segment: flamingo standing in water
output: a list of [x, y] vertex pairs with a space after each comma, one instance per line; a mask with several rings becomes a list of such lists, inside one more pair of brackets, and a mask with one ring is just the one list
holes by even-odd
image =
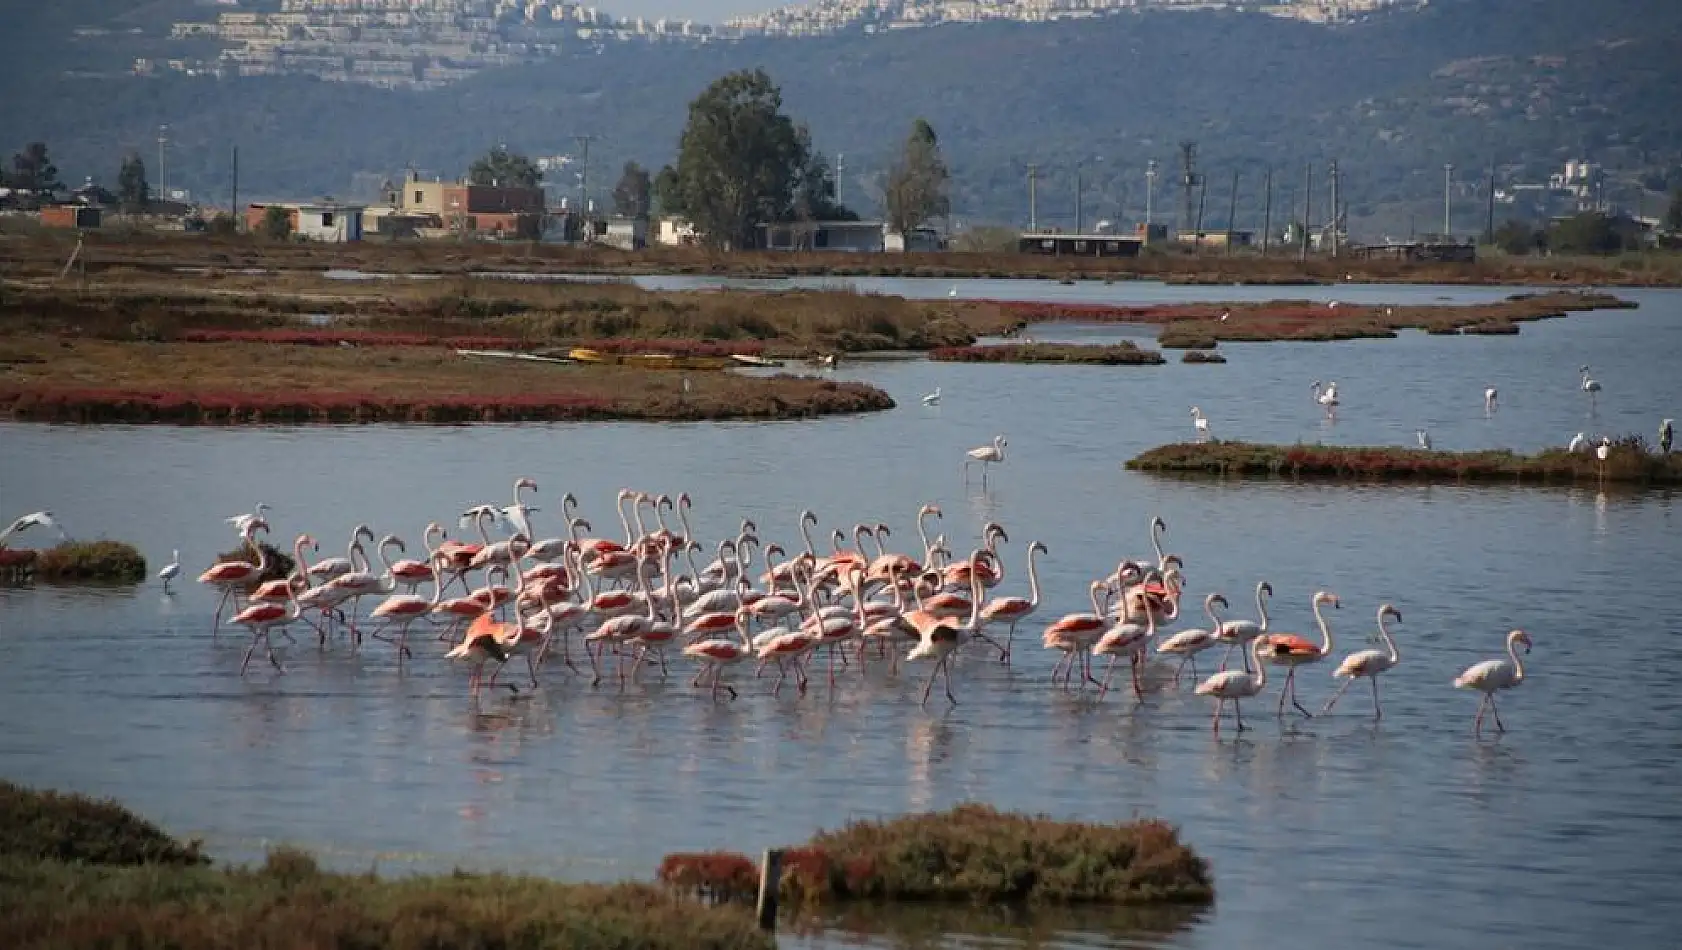
[[1339, 400], [1337, 389], [1337, 383], [1334, 381], [1327, 385], [1322, 385], [1321, 381], [1315, 380], [1312, 384], [1315, 401], [1324, 409], [1328, 419], [1335, 421]]
[[360, 550], [357, 543], [364, 538], [370, 543], [377, 539], [372, 529], [367, 524], [359, 524], [353, 529], [347, 552], [347, 556], [343, 558], [336, 557], [323, 559], [310, 567], [309, 576], [326, 581], [360, 570], [367, 570], [367, 565], [364, 557], [362, 566], [358, 566], [357, 555]]
[[1101, 700], [1107, 691], [1117, 663], [1123, 654], [1129, 655], [1133, 689], [1138, 700], [1142, 701], [1143, 693], [1139, 675], [1139, 668], [1146, 646], [1156, 633], [1155, 611], [1145, 610], [1145, 624], [1125, 619], [1105, 632], [1092, 648], [1092, 655], [1110, 655], [1111, 660], [1097, 698]]
[[1497, 407], [1498, 392], [1495, 386], [1488, 386], [1484, 393], [1486, 415], [1493, 414]]
[[434, 595], [429, 599], [412, 593], [396, 594], [388, 597], [371, 612], [370, 617], [384, 622], [382, 626], [370, 633], [371, 638], [389, 640], [384, 631], [394, 625], [398, 627], [397, 645], [400, 671], [404, 659], [411, 655], [406, 643], [408, 632], [413, 623], [427, 616], [441, 603], [443, 583], [434, 566], [430, 571], [435, 587]]
[[1191, 412], [1194, 422], [1194, 427], [1199, 441], [1206, 441], [1211, 435], [1210, 424], [1198, 406], [1191, 406]]
[[1514, 629], [1507, 636], [1506, 643], [1508, 658], [1486, 660], [1473, 665], [1461, 673], [1452, 683], [1456, 688], [1475, 690], [1483, 693], [1475, 720], [1474, 735], [1481, 736], [1481, 724], [1486, 709], [1494, 714], [1497, 730], [1505, 732], [1493, 699], [1497, 691], [1518, 687], [1524, 681], [1525, 671], [1514, 647], [1522, 642], [1527, 655], [1533, 645], [1529, 636], [1524, 630]]
[[926, 705], [936, 677], [944, 671], [946, 694], [950, 703], [956, 705], [957, 701], [952, 691], [950, 672], [950, 660], [967, 635], [974, 634], [978, 629], [982, 603], [982, 586], [980, 572], [974, 569], [985, 549], [977, 549], [970, 557], [971, 599], [972, 608], [968, 622], [960, 627], [948, 618], [938, 617], [926, 610], [915, 610], [905, 616], [906, 622], [916, 629], [920, 637], [920, 643], [906, 654], [906, 661], [933, 659], [935, 663], [925, 687], [921, 702]]
[[1005, 459], [1004, 450], [1007, 444], [1004, 435], [996, 435], [991, 444], [967, 450], [964, 465], [965, 480], [968, 484], [970, 466], [977, 463], [982, 464], [982, 487], [986, 488], [988, 468], [991, 464], [1002, 463]]
[[[288, 625], [298, 620], [301, 615], [301, 608], [294, 588], [288, 587], [289, 601], [285, 606], [271, 603], [258, 603], [250, 605], [230, 618], [231, 623], [244, 626], [252, 633], [252, 639], [241, 663], [240, 676], [244, 676], [259, 641], [266, 645], [269, 660], [277, 672], [284, 673], [284, 669], [275, 655], [270, 635], [274, 629]], [[295, 541], [295, 549], [300, 550], [306, 545], [315, 545], [314, 539], [307, 535], [300, 535]]]
[[[1267, 613], [1265, 595], [1271, 598], [1273, 591], [1269, 582], [1263, 581], [1257, 583], [1255, 591], [1255, 600], [1260, 621], [1240, 620], [1219, 622], [1214, 630], [1217, 641], [1228, 645], [1228, 649], [1219, 668], [1225, 670], [1234, 648], [1242, 650], [1248, 642], [1267, 634], [1270, 621]], [[1250, 654], [1246, 651], [1241, 655], [1246, 671]], [[1221, 600], [1223, 608], [1227, 606], [1224, 596]]]
[[1336, 595], [1326, 590], [1315, 593], [1312, 603], [1313, 612], [1322, 636], [1321, 643], [1316, 644], [1297, 634], [1271, 634], [1257, 638], [1253, 643], [1261, 646], [1254, 652], [1270, 663], [1287, 667], [1287, 672], [1281, 693], [1278, 713], [1282, 715], [1286, 698], [1305, 717], [1313, 716], [1298, 702], [1294, 689], [1294, 675], [1298, 667], [1325, 659], [1333, 650], [1333, 639], [1329, 625], [1322, 612], [1322, 605], [1329, 603], [1334, 609], [1341, 606]]
[[1343, 694], [1358, 678], [1367, 678], [1371, 684], [1374, 704], [1375, 720], [1383, 716], [1378, 694], [1377, 677], [1395, 666], [1400, 658], [1391, 634], [1385, 623], [1387, 617], [1393, 617], [1399, 624], [1402, 620], [1399, 610], [1387, 602], [1379, 607], [1377, 617], [1379, 634], [1385, 645], [1385, 650], [1370, 649], [1363, 650], [1346, 657], [1334, 672], [1334, 677], [1348, 678], [1326, 703], [1321, 711], [1321, 715], [1328, 713]]
[[1249, 653], [1256, 658], [1256, 672], [1252, 673], [1245, 670], [1224, 670], [1214, 674], [1196, 687], [1195, 694], [1217, 698], [1217, 704], [1212, 722], [1214, 735], [1219, 736], [1222, 711], [1226, 702], [1232, 702], [1238, 731], [1242, 731], [1246, 728], [1242, 722], [1239, 700], [1260, 695], [1266, 684], [1266, 671], [1260, 660], [1259, 652], [1262, 648], [1262, 640], [1251, 640]]
[[1211, 593], [1205, 597], [1204, 609], [1213, 624], [1210, 629], [1194, 628], [1175, 633], [1157, 646], [1157, 654], [1179, 655], [1181, 659], [1175, 670], [1174, 679], [1175, 685], [1179, 683], [1182, 670], [1190, 662], [1193, 678], [1198, 677], [1195, 655], [1215, 646], [1220, 642], [1217, 633], [1223, 625], [1214, 610], [1214, 605], [1218, 602], [1224, 610], [1228, 605], [1226, 599], [1220, 593]]
[[737, 693], [732, 686], [722, 680], [725, 669], [746, 661], [755, 654], [748, 632], [749, 613], [746, 607], [737, 610], [733, 616], [738, 639], [731, 639], [718, 637], [700, 640], [686, 645], [681, 653], [700, 662], [704, 667], [692, 685], [699, 686], [710, 672], [712, 699], [717, 702], [720, 688], [727, 690], [733, 700], [737, 698]]
[[1601, 383], [1590, 376], [1590, 367], [1586, 364], [1580, 367], [1581, 378], [1580, 389], [1588, 395], [1591, 401], [1591, 413], [1595, 410], [1597, 403], [1597, 397], [1602, 388]]
[[266, 513], [272, 508], [268, 504], [260, 502], [254, 506], [253, 512], [232, 516], [225, 519], [228, 524], [232, 525], [237, 532], [243, 535], [248, 526], [253, 522], [266, 520]]
[[1030, 543], [1027, 556], [1030, 591], [1030, 598], [1012, 597], [993, 598], [981, 610], [981, 628], [1000, 623], [1008, 624], [1007, 637], [1000, 654], [1000, 663], [1008, 663], [1015, 630], [1018, 623], [1032, 615], [1040, 604], [1041, 593], [1035, 557], [1036, 553], [1048, 553], [1045, 543], [1036, 540]]
[[[1069, 613], [1051, 624], [1044, 633], [1043, 641], [1045, 648], [1062, 650], [1065, 654], [1054, 669], [1051, 683], [1056, 684], [1060, 674], [1064, 676], [1065, 689], [1072, 676], [1078, 654], [1083, 675], [1082, 690], [1087, 681], [1100, 684], [1091, 674], [1089, 647], [1110, 625], [1098, 593], [1106, 587], [1103, 581], [1094, 581], [1089, 587], [1093, 613]], [[1067, 674], [1062, 669], [1068, 664]]]
[[222, 612], [234, 592], [247, 586], [260, 577], [268, 565], [267, 552], [253, 540], [256, 531], [268, 532], [269, 528], [266, 522], [257, 519], [248, 523], [241, 535], [245, 543], [256, 548], [258, 555], [257, 562], [233, 560], [216, 563], [197, 578], [199, 583], [222, 588], [222, 594], [213, 617], [213, 639], [217, 635]]

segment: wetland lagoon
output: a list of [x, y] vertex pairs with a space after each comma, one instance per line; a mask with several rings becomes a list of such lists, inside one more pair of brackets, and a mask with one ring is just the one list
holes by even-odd
[[[1584, 433], [1648, 436], [1681, 405], [1682, 291], [1623, 290], [1640, 307], [1524, 324], [1519, 336], [1221, 344], [1227, 365], [1129, 367], [846, 361], [830, 376], [883, 388], [898, 405], [888, 412], [784, 422], [213, 427], [0, 425], [0, 490], [7, 516], [48, 507], [74, 536], [136, 542], [156, 571], [179, 548], [184, 572], [167, 598], [159, 586], [0, 587], [0, 775], [24, 784], [112, 796], [223, 861], [254, 862], [279, 843], [308, 850], [331, 868], [399, 874], [464, 868], [531, 872], [570, 881], [647, 880], [667, 852], [721, 849], [753, 854], [846, 822], [968, 802], [1095, 822], [1161, 817], [1210, 862], [1218, 898], [1208, 909], [1126, 912], [855, 908], [791, 925], [782, 946], [1234, 947], [1289, 942], [1299, 948], [1667, 946], [1682, 872], [1682, 711], [1665, 658], [1679, 633], [1669, 603], [1682, 562], [1673, 492], [1586, 488], [1181, 481], [1124, 471], [1122, 462], [1153, 446], [1192, 438], [1190, 405], [1202, 407], [1214, 437], [1261, 443], [1406, 446], [1425, 427], [1439, 449], [1539, 451]], [[987, 521], [1008, 529], [1000, 594], [1026, 595], [1025, 547], [1043, 540], [1041, 611], [1018, 630], [1011, 666], [968, 652], [952, 665], [957, 704], [919, 703], [925, 667], [845, 669], [832, 690], [818, 670], [804, 696], [737, 670], [738, 701], [714, 703], [676, 659], [670, 679], [597, 687], [551, 663], [537, 691], [467, 698], [464, 671], [441, 661], [442, 645], [417, 633], [404, 672], [381, 644], [286, 647], [286, 675], [237, 675], [246, 637], [209, 638], [215, 594], [189, 581], [234, 540], [224, 518], [267, 501], [276, 543], [307, 531], [333, 556], [359, 521], [417, 544], [423, 528], [481, 502], [504, 503], [515, 475], [537, 480], [535, 531], [560, 535], [560, 495], [573, 492], [598, 535], [615, 535], [614, 494], [623, 487], [692, 495], [694, 534], [713, 543], [752, 517], [762, 538], [796, 551], [804, 507], [830, 529], [884, 521], [897, 551], [915, 547], [918, 506], [940, 505], [939, 529], [959, 558], [978, 545]], [[1045, 623], [1088, 606], [1087, 585], [1124, 558], [1148, 555], [1150, 517], [1167, 521], [1166, 549], [1184, 557], [1187, 606], [1222, 591], [1235, 619], [1254, 616], [1251, 588], [1269, 580], [1274, 630], [1312, 631], [1311, 595], [1334, 590], [1337, 656], [1368, 647], [1379, 603], [1397, 604], [1399, 665], [1383, 677], [1385, 718], [1375, 724], [1360, 686], [1327, 717], [1273, 716], [1274, 683], [1244, 711], [1250, 732], [1210, 735], [1211, 701], [1168, 684], [1155, 657], [1143, 702], [1119, 688], [1100, 701], [1050, 686], [1057, 651], [1039, 649]], [[959, 281], [959, 293], [1121, 304], [1236, 298], [1237, 288]], [[1471, 735], [1477, 696], [1451, 687], [1457, 672], [1500, 651], [1515, 626], [1534, 638], [1523, 685], [1500, 696], [1505, 734]], [[1295, 287], [1288, 296], [1401, 303], [1501, 299], [1515, 288]], [[1039, 342], [1148, 345], [1139, 327], [1056, 324], [1030, 328]], [[1006, 461], [965, 485], [964, 451], [1007, 435]], [[1300, 670], [1297, 689], [1315, 711], [1336, 686], [1328, 662]], [[1336, 379], [1343, 401], [1334, 423], [1313, 403], [1310, 382]], [[1592, 409], [1577, 384], [1585, 362], [1605, 386]], [[1204, 624], [1194, 607], [1163, 632]], [[905, 281], [884, 279], [860, 288], [903, 293]], [[1499, 409], [1485, 414], [1484, 387], [1499, 387]]]

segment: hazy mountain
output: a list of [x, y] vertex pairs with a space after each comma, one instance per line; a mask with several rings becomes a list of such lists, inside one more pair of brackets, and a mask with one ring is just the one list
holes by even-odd
[[[1304, 161], [1315, 162], [1315, 203], [1326, 207], [1326, 162], [1336, 157], [1354, 216], [1395, 231], [1416, 211], [1426, 227], [1440, 210], [1443, 162], [1462, 168], [1462, 229], [1481, 223], [1482, 199], [1473, 187], [1493, 159], [1508, 177], [1535, 180], [1569, 156], [1599, 161], [1611, 168], [1662, 173], [1682, 163], [1682, 111], [1675, 109], [1675, 90], [1682, 89], [1682, 5], [1629, 0], [1438, 0], [1422, 11], [1333, 28], [1248, 13], [1162, 13], [1048, 24], [990, 24], [802, 39], [764, 39], [696, 46], [637, 44], [486, 73], [441, 91], [399, 92], [290, 78], [133, 78], [119, 75], [133, 47], [158, 44], [156, 37], [70, 41], [70, 28], [124, 3], [76, 0], [31, 9], [1, 43], [0, 148], [46, 139], [67, 179], [114, 177], [122, 151], [134, 147], [152, 162], [158, 123], [171, 126], [170, 180], [205, 197], [226, 195], [229, 146], [241, 145], [242, 197], [337, 194], [413, 165], [448, 177], [497, 141], [534, 154], [571, 152], [575, 134], [591, 133], [591, 193], [604, 198], [626, 157], [655, 166], [668, 161], [689, 100], [713, 77], [737, 67], [764, 66], [782, 83], [789, 111], [810, 124], [822, 150], [844, 153], [843, 199], [871, 214], [870, 187], [915, 117], [926, 116], [940, 133], [957, 185], [954, 214], [962, 220], [1026, 220], [1026, 165], [1039, 164], [1040, 220], [1072, 223], [1075, 165], [1081, 163], [1087, 221], [1143, 208], [1145, 161], [1158, 160], [1158, 214], [1178, 208], [1176, 142], [1194, 138], [1208, 179], [1205, 222], [1224, 223], [1233, 169], [1241, 170], [1240, 225], [1257, 222], [1262, 169], [1276, 168], [1275, 221], [1299, 200]], [[67, 68], [111, 78], [65, 78]]]

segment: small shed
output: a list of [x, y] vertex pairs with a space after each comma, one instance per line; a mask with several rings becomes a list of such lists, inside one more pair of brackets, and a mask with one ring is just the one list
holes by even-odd
[[97, 207], [75, 204], [49, 205], [40, 209], [40, 221], [43, 226], [49, 227], [83, 229], [98, 228], [101, 223], [101, 210]]
[[362, 241], [362, 217], [365, 206], [335, 202], [301, 203], [297, 206], [296, 233], [299, 237], [309, 240], [338, 243]]
[[1027, 232], [1019, 235], [1018, 248], [1019, 253], [1058, 256], [1103, 257], [1138, 257], [1143, 238], [1128, 235], [1056, 232]]

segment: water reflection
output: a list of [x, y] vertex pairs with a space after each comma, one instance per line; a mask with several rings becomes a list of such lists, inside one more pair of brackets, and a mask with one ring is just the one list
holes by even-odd
[[956, 947], [1037, 948], [1127, 948], [1131, 950], [1171, 946], [1209, 912], [1199, 908], [1083, 908], [1032, 909], [1001, 906], [982, 907], [922, 906], [852, 908], [832, 916], [791, 921], [790, 932], [780, 935], [779, 944], [792, 947], [832, 947], [837, 945], [894, 948]]

